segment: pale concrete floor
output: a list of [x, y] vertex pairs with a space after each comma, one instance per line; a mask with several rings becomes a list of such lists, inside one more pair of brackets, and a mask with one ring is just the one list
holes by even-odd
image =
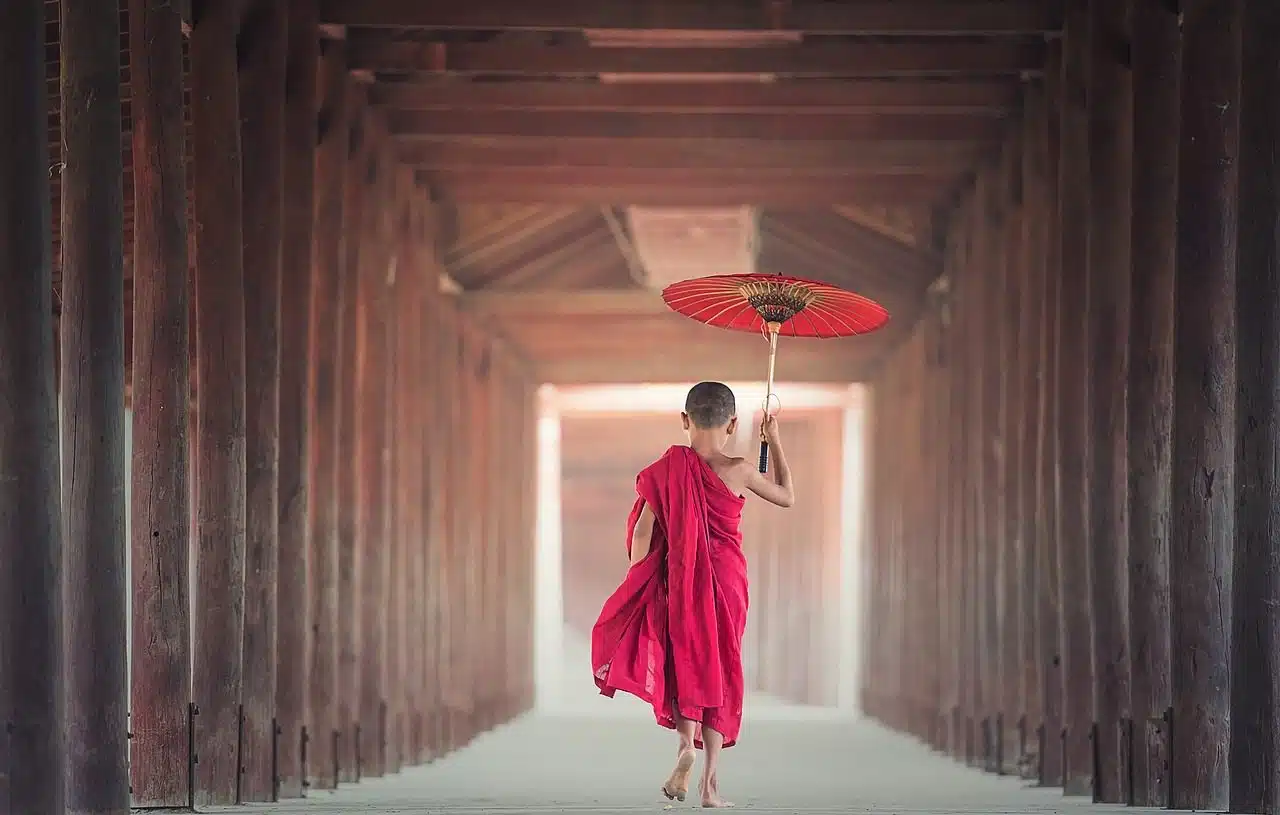
[[[227, 810], [260, 813], [361, 813], [365, 815], [548, 812], [597, 813], [659, 812], [672, 808], [658, 791], [674, 756], [674, 735], [655, 726], [641, 706], [623, 702], [563, 713], [530, 716], [482, 736], [466, 748], [434, 764], [327, 793], [314, 793], [308, 800]], [[884, 813], [888, 815], [917, 815], [953, 813], [1008, 813], [1089, 815], [1125, 809], [1095, 807], [1080, 799], [1064, 799], [1058, 791], [1029, 788], [1024, 782], [990, 776], [960, 766], [874, 724], [813, 709], [790, 707], [761, 699], [751, 699], [740, 745], [726, 752], [721, 773], [721, 790], [741, 808], [764, 813]], [[691, 801], [674, 809], [696, 808]]]

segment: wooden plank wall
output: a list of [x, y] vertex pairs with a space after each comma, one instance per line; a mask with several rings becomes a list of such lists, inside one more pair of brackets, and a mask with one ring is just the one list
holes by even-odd
[[1271, 52], [1280, 21], [1273, 3], [1191, 1], [1177, 13], [1157, 0], [1068, 0], [1064, 40], [1053, 45], [1045, 79], [1026, 81], [1021, 115], [960, 206], [947, 239], [946, 285], [911, 338], [875, 382], [868, 658], [863, 701], [873, 717], [990, 771], [1026, 775], [1100, 802], [1214, 811], [1269, 812], [1277, 807], [1276, 666], [1280, 656], [1276, 573], [1277, 244], [1277, 69]]

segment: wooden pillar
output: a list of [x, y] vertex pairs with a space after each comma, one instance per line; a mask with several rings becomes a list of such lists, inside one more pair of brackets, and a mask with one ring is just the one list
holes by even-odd
[[245, 298], [242, 229], [242, 170], [238, 94], [237, 43], [240, 21], [238, 0], [205, 0], [198, 4], [190, 41], [194, 210], [199, 239], [196, 243], [196, 507], [195, 649], [193, 699], [198, 711], [195, 721], [196, 805], [234, 804], [237, 792], [244, 613], [246, 514]]
[[1273, 812], [1280, 808], [1280, 748], [1277, 744], [1277, 727], [1280, 723], [1280, 610], [1280, 554], [1275, 543], [1280, 532], [1280, 480], [1276, 472], [1280, 427], [1280, 259], [1276, 225], [1280, 216], [1280, 172], [1275, 153], [1280, 134], [1280, 69], [1275, 60], [1275, 46], [1280, 33], [1280, 16], [1276, 4], [1247, 0], [1240, 13], [1242, 34], [1239, 127], [1239, 212], [1237, 285], [1238, 353], [1236, 451], [1237, 479], [1230, 674], [1230, 810], [1234, 812]]
[[440, 460], [439, 488], [436, 494], [440, 505], [441, 530], [437, 555], [438, 570], [435, 582], [437, 602], [440, 704], [437, 726], [439, 745], [438, 754], [442, 755], [453, 749], [459, 703], [460, 643], [456, 630], [461, 610], [462, 597], [457, 572], [458, 519], [461, 515], [462, 485], [457, 459], [461, 442], [459, 423], [461, 384], [458, 374], [459, 343], [456, 306], [439, 298], [437, 315], [439, 345], [436, 406], [443, 430], [434, 441], [433, 447]]
[[1229, 700], [1231, 644], [1232, 553], [1235, 530], [1236, 355], [1237, 195], [1241, 68], [1241, 2], [1216, 3], [1190, 0], [1183, 4], [1183, 44], [1176, 259], [1177, 263], [1174, 403], [1170, 545], [1172, 688], [1171, 800], [1175, 808], [1225, 810], [1229, 804], [1227, 748], [1231, 727]]
[[0, 67], [6, 80], [0, 84], [0, 348], [0, 454], [0, 564], [0, 665], [0, 717], [7, 723], [8, 737], [0, 741], [0, 807], [12, 812], [63, 812], [66, 759], [63, 695], [61, 563], [62, 529], [59, 507], [58, 440], [53, 312], [44, 40], [44, 3], [36, 0], [14, 0], [0, 10]]
[[1139, 806], [1168, 806], [1169, 789], [1170, 626], [1169, 559], [1171, 462], [1170, 458], [1173, 386], [1175, 239], [1178, 192], [1177, 173], [1180, 33], [1177, 15], [1161, 0], [1134, 0], [1132, 23], [1133, 104], [1132, 271], [1128, 424], [1130, 525], [1129, 578], [1132, 676], [1130, 690], [1133, 743], [1132, 804]]
[[1044, 429], [1041, 382], [1051, 374], [1043, 359], [1041, 327], [1047, 319], [1044, 308], [1047, 239], [1045, 195], [1046, 147], [1045, 89], [1040, 82], [1029, 82], [1023, 89], [1021, 196], [1022, 203], [1020, 259], [1024, 284], [1018, 315], [1019, 324], [1018, 389], [1020, 395], [1018, 414], [1018, 507], [1017, 530], [1019, 545], [1016, 612], [1021, 622], [1019, 641], [1021, 718], [1018, 725], [1020, 774], [1025, 778], [1036, 778], [1039, 772], [1033, 757], [1040, 754], [1038, 733], [1043, 720], [1040, 633], [1037, 619], [1039, 598], [1038, 575], [1041, 565], [1042, 540], [1048, 533], [1041, 507], [1043, 473], [1040, 466]]
[[349, 142], [346, 51], [343, 42], [326, 41], [321, 49], [322, 99], [315, 165], [314, 284], [311, 295], [310, 441], [309, 572], [311, 655], [307, 733], [304, 742], [311, 787], [329, 789], [337, 786], [336, 741], [342, 723], [337, 717], [338, 619], [337, 474], [340, 468], [353, 466], [352, 461], [338, 462], [338, 336], [334, 329], [339, 323], [346, 238], [343, 223], [345, 177]]
[[127, 603], [124, 481], [125, 477], [123, 214], [119, 52], [120, 21], [117, 6], [90, 0], [66, 0], [60, 4], [61, 124], [62, 163], [61, 390], [63, 551], [66, 673], [67, 807], [76, 813], [118, 813], [129, 808]]
[[448, 406], [453, 394], [446, 392], [442, 303], [436, 254], [431, 251], [424, 253], [422, 261], [427, 278], [425, 282], [424, 329], [423, 406], [430, 419], [429, 429], [425, 427], [422, 442], [427, 467], [426, 486], [422, 499], [428, 511], [426, 522], [427, 549], [425, 558], [423, 587], [425, 624], [423, 648], [426, 665], [423, 675], [424, 693], [423, 699], [426, 758], [431, 761], [443, 753], [444, 689], [447, 667], [443, 572], [447, 540], [447, 454]]
[[315, 284], [313, 269], [316, 143], [317, 139], [319, 35], [315, 0], [291, 0], [288, 11], [288, 50], [285, 81], [283, 183], [285, 197], [282, 226], [283, 251], [281, 273], [279, 487], [276, 724], [276, 791], [279, 798], [299, 798], [303, 792], [302, 733], [306, 718], [309, 673], [307, 659], [310, 548], [307, 525], [311, 495], [309, 473], [311, 428], [308, 406], [308, 375], [311, 297]]
[[[1063, 637], [1064, 787], [1068, 795], [1092, 795], [1093, 786], [1093, 753], [1090, 738], [1093, 722], [1093, 705], [1089, 528], [1089, 475], [1091, 462], [1087, 420], [1092, 392], [1088, 354], [1073, 352], [1062, 354], [1059, 369], [1061, 463], [1061, 534], [1058, 554]], [[1089, 50], [1089, 0], [1068, 0], [1063, 54], [1059, 232], [1061, 286], [1059, 328], [1062, 349], [1079, 349], [1086, 340], [1090, 302], [1087, 273], [1090, 223], [1087, 78]]]
[[1062, 536], [1060, 440], [1061, 394], [1060, 342], [1061, 338], [1061, 244], [1060, 191], [1062, 53], [1060, 43], [1052, 43], [1049, 50], [1045, 83], [1045, 159], [1042, 204], [1044, 208], [1044, 283], [1039, 340], [1040, 377], [1039, 382], [1041, 431], [1038, 438], [1037, 467], [1039, 478], [1037, 517], [1041, 533], [1038, 540], [1036, 572], [1038, 655], [1041, 677], [1042, 724], [1038, 733], [1041, 785], [1060, 786], [1064, 783], [1063, 702], [1064, 688], [1060, 554]]
[[131, 0], [129, 5], [131, 110], [133, 147], [133, 318], [131, 503], [132, 651], [129, 764], [134, 806], [179, 807], [190, 805], [191, 656], [189, 451], [187, 439], [190, 380], [188, 253], [183, 96], [182, 22], [178, 9], [168, 0]]
[[999, 524], [997, 584], [996, 588], [998, 637], [991, 647], [998, 652], [998, 713], [995, 725], [996, 753], [995, 770], [1002, 774], [1016, 772], [1019, 740], [1018, 721], [1022, 710], [1019, 695], [1021, 672], [1020, 639], [1022, 623], [1018, 607], [1020, 532], [1017, 521], [1021, 479], [1019, 471], [1021, 438], [1017, 424], [1018, 402], [1018, 362], [1024, 344], [1019, 336], [1018, 316], [1026, 283], [1026, 270], [1022, 263], [1023, 181], [1021, 177], [1023, 146], [1020, 132], [1012, 133], [1006, 145], [1001, 174], [1002, 218], [998, 233], [1004, 278], [995, 293], [996, 327], [999, 343], [999, 358], [1006, 362], [998, 367], [998, 423], [993, 445], [993, 460], [998, 486]]
[[356, 454], [360, 560], [360, 630], [359, 764], [361, 777], [384, 775], [386, 755], [386, 630], [390, 559], [387, 520], [387, 406], [389, 391], [390, 300], [387, 284], [390, 259], [388, 220], [390, 168], [378, 134], [368, 134], [372, 142], [367, 165], [362, 238], [368, 241], [368, 251], [360, 251], [359, 301], [356, 325], [357, 353]]
[[274, 742], [277, 659], [277, 603], [280, 435], [280, 356], [284, 122], [288, 8], [278, 0], [254, 0], [246, 5], [244, 29], [240, 38], [240, 102], [244, 176], [252, 182], [244, 186], [245, 340], [250, 353], [246, 355], [246, 430], [247, 434], [245, 600], [241, 745], [239, 802], [271, 801], [274, 796]]
[[1090, 380], [1088, 500], [1089, 522], [1088, 532], [1093, 643], [1094, 755], [1094, 800], [1107, 803], [1125, 803], [1129, 796], [1128, 734], [1129, 682], [1128, 587], [1128, 485], [1127, 398], [1130, 278], [1130, 222], [1132, 135], [1131, 79], [1124, 46], [1128, 41], [1128, 1], [1091, 2], [1090, 6], [1088, 114], [1089, 183], [1088, 292], [1088, 339]]
[[370, 220], [364, 211], [369, 195], [368, 169], [369, 155], [368, 118], [361, 87], [346, 82], [344, 92], [348, 100], [349, 152], [345, 167], [344, 203], [342, 213], [345, 240], [340, 287], [340, 311], [336, 330], [338, 351], [337, 384], [337, 451], [338, 461], [336, 506], [337, 520], [338, 675], [336, 759], [341, 782], [357, 782], [369, 756], [360, 752], [361, 719], [360, 714], [364, 609], [361, 582], [365, 564], [360, 525], [361, 497], [358, 491], [357, 440], [359, 436], [357, 360], [360, 309], [367, 294], [361, 285], [361, 261], [375, 251], [375, 237], [370, 232]]
[[960, 209], [949, 231], [945, 265], [948, 286], [944, 306], [948, 326], [946, 350], [948, 356], [945, 387], [947, 392], [946, 478], [945, 579], [947, 586], [947, 604], [943, 627], [946, 667], [946, 687], [944, 715], [947, 720], [947, 744], [950, 755], [959, 761], [965, 756], [965, 730], [962, 716], [965, 687], [963, 664], [964, 600], [965, 596], [964, 573], [965, 536], [964, 531], [964, 459], [966, 395], [964, 388], [967, 361], [963, 317], [960, 309], [965, 289], [966, 210]]

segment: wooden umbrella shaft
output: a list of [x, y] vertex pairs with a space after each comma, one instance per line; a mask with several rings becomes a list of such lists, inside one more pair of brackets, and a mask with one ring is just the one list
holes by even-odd
[[765, 431], [765, 423], [769, 415], [769, 408], [774, 380], [777, 348], [781, 323], [772, 322], [767, 324], [770, 346], [766, 394], [763, 409], [761, 428], [759, 465], [759, 472], [766, 473], [768, 468], [768, 443]]

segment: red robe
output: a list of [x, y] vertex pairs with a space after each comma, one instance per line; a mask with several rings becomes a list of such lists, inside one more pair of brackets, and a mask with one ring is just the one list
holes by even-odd
[[[749, 601], [746, 560], [741, 548], [740, 518], [745, 499], [732, 493], [706, 462], [688, 446], [674, 446], [637, 476], [637, 499], [628, 522], [627, 549], [642, 508], [648, 503], [656, 519], [649, 555], [630, 568], [622, 584], [606, 602], [592, 633], [592, 664], [596, 683], [603, 695], [611, 697], [620, 689], [651, 703], [659, 725], [674, 729], [673, 701], [678, 700], [680, 715], [722, 733], [727, 748], [737, 741], [741, 725], [744, 689], [741, 649]], [[696, 745], [702, 747], [700, 728]]]

